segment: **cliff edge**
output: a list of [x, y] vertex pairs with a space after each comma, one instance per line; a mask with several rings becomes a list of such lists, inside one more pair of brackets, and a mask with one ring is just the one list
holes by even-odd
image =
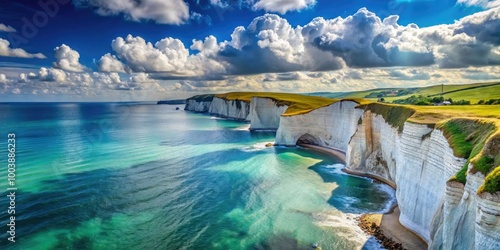
[[422, 237], [428, 244], [429, 249], [500, 249], [500, 114], [495, 113], [485, 116], [479, 112], [443, 107], [430, 107], [422, 108], [366, 102], [361, 100], [340, 100], [287, 94], [265, 93], [230, 93], [212, 96], [212, 102], [197, 97], [187, 101], [186, 110], [211, 113], [238, 119], [250, 120], [252, 129], [277, 129], [276, 145], [293, 145], [305, 143], [332, 148], [346, 153], [346, 169], [377, 176], [395, 184], [397, 201], [401, 212], [399, 219], [400, 223]]

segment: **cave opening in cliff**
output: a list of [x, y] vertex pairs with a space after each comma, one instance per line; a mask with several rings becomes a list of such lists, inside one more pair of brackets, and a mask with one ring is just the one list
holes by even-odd
[[296, 145], [305, 144], [318, 145], [320, 144], [320, 140], [316, 137], [310, 134], [306, 133], [300, 137], [299, 138], [296, 143]]

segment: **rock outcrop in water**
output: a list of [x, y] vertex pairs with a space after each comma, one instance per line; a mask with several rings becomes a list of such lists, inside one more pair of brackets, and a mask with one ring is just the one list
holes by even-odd
[[479, 188], [484, 182], [485, 176], [480, 172], [469, 172], [474, 167], [470, 163], [466, 185], [450, 180], [467, 162], [465, 158], [456, 157], [442, 131], [432, 126], [412, 123], [405, 120], [413, 113], [404, 112], [398, 117], [385, 116], [365, 107], [360, 107], [355, 101], [342, 101], [317, 109], [305, 114], [291, 116], [283, 115], [287, 107], [277, 105], [273, 98], [252, 98], [251, 103], [240, 101], [239, 105], [234, 101], [228, 101], [215, 97], [209, 104], [205, 101], [188, 100], [185, 109], [200, 112], [208, 112], [222, 116], [251, 121], [251, 129], [277, 129], [276, 145], [295, 145], [301, 142], [338, 149], [346, 153], [346, 169], [378, 176], [397, 185], [396, 195], [401, 213], [399, 220], [405, 226], [426, 240], [430, 249], [500, 249], [500, 193], [477, 192]]

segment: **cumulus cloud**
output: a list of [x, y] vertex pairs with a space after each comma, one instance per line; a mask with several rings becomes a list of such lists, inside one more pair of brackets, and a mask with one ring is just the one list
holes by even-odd
[[284, 14], [289, 11], [293, 11], [300, 10], [312, 7], [316, 4], [316, 0], [290, 0], [286, 1], [280, 0], [282, 1], [270, 0], [258, 0], [253, 6], [254, 9], [259, 10], [263, 10], [269, 12], [276, 12], [282, 14]]
[[90, 87], [94, 83], [94, 79], [92, 77], [89, 73], [66, 73], [67, 75], [67, 81], [72, 82], [70, 83], [75, 83], [78, 85], [85, 87]]
[[[480, 80], [489, 80], [499, 77], [500, 51], [499, 22], [500, 8], [494, 8], [465, 17], [451, 24], [421, 28], [414, 24], [398, 25], [398, 16], [390, 16], [382, 19], [363, 7], [352, 15], [332, 19], [316, 18], [303, 26], [292, 26], [286, 19], [274, 14], [268, 14], [255, 18], [249, 25], [236, 27], [227, 41], [221, 41], [212, 35], [200, 40], [192, 40], [190, 44], [185, 44], [179, 39], [167, 37], [158, 41], [148, 41], [138, 36], [118, 37], [111, 42], [112, 51], [102, 56], [99, 61], [99, 72], [85, 73], [87, 69], [80, 64], [78, 52], [63, 44], [55, 49], [56, 61], [53, 68], [42, 68], [36, 73], [26, 71], [17, 77], [18, 72], [0, 71], [7, 75], [9, 84], [4, 84], [0, 91], [27, 93], [71, 93], [89, 95], [112, 92], [132, 93], [165, 93], [165, 87], [177, 93], [234, 91], [238, 90], [302, 92], [356, 90], [381, 87], [397, 87], [410, 83], [418, 86], [450, 82], [465, 83]], [[464, 71], [463, 68], [474, 68], [478, 72]], [[396, 68], [380, 68], [387, 66], [400, 66]], [[403, 66], [420, 66], [407, 68]]]
[[54, 62], [54, 67], [69, 71], [77, 72], [81, 72], [85, 70], [86, 69], [83, 65], [79, 63], [80, 54], [75, 50], [71, 49], [68, 45], [63, 44], [60, 46], [55, 48], [54, 51], [54, 55], [56, 59], [56, 62]]
[[[226, 8], [230, 7], [231, 3], [233, 3], [236, 1], [226, 0], [210, 0], [210, 4], [220, 8]], [[238, 4], [246, 3], [251, 2], [253, 2], [253, 0], [246, 0], [245, 2], [241, 1], [235, 2]]]
[[10, 48], [10, 42], [7, 40], [0, 38], [0, 56], [14, 57], [25, 58], [35, 58], [42, 59], [46, 58], [46, 56], [40, 53], [33, 54], [29, 53], [22, 49], [18, 48]]
[[180, 70], [184, 65], [189, 52], [180, 40], [171, 38], [166, 38], [159, 41], [154, 45], [140, 37], [134, 37], [129, 35], [125, 38], [119, 37], [112, 41], [112, 47], [118, 58], [122, 59], [133, 71], [144, 72], [168, 72]]
[[489, 66], [490, 67], [472, 68], [467, 69], [461, 71], [461, 77], [472, 80], [477, 81], [497, 80], [500, 79], [500, 72], [497, 67], [493, 67]]
[[191, 20], [199, 24], [205, 24], [211, 26], [212, 24], [212, 20], [210, 16], [208, 15], [203, 15], [199, 13], [195, 12], [191, 12], [190, 16], [190, 20]]
[[158, 81], [150, 78], [148, 74], [144, 73], [132, 74], [104, 73], [94, 72], [90, 73], [84, 72], [69, 72], [59, 69], [41, 67], [38, 72], [30, 72], [27, 70], [17, 76], [7, 77], [4, 73], [6, 69], [0, 68], [0, 95], [4, 94], [8, 95], [14, 93], [26, 95], [50, 95], [65, 96], [67, 100], [75, 100], [75, 98], [82, 100], [101, 98], [100, 100], [139, 100], [146, 100], [159, 99], [165, 96], [166, 89], [160, 85]]
[[73, 0], [74, 5], [81, 8], [93, 8], [97, 14], [105, 16], [110, 15], [123, 15], [128, 19], [135, 21], [152, 20], [161, 24], [174, 24], [178, 25], [186, 22], [189, 18], [189, 6], [182, 0], [144, 0], [140, 1], [132, 0]]
[[2, 23], [0, 23], [0, 32], [16, 32], [16, 28], [15, 30], [13, 27], [6, 25]]
[[0, 74], [0, 83], [5, 84], [9, 81], [8, 80], [5, 74]]
[[63, 70], [51, 68], [48, 69], [44, 67], [40, 68], [40, 69], [38, 74], [41, 81], [49, 81], [62, 82], [66, 81], [66, 74]]
[[286, 73], [275, 73], [277, 74], [269, 73], [271, 74], [266, 74], [263, 81], [284, 81], [301, 80], [305, 80], [309, 78], [309, 76], [302, 72], [288, 72]]
[[246, 27], [240, 26], [235, 28], [229, 41], [218, 41], [215, 36], [209, 36], [202, 40], [193, 40], [190, 49], [195, 52], [191, 53], [179, 39], [168, 37], [153, 44], [138, 36], [117, 37], [111, 44], [115, 55], [108, 54], [101, 58], [100, 71], [119, 72], [124, 71], [154, 73], [151, 77], [159, 79], [223, 79], [227, 76], [255, 74], [338, 70], [346, 67], [355, 68], [362, 68], [396, 66], [424, 66], [437, 65], [443, 68], [496, 65], [500, 64], [500, 36], [496, 33], [500, 28], [499, 16], [500, 8], [491, 9], [468, 16], [451, 24], [421, 28], [414, 24], [398, 25], [398, 16], [394, 15], [382, 19], [365, 8], [361, 8], [353, 15], [331, 19], [316, 18], [304, 26], [293, 27], [286, 19], [274, 14], [267, 14], [256, 18]]
[[[421, 50], [413, 50], [412, 46], [406, 46], [406, 43], [400, 42], [401, 36], [413, 38], [412, 32], [419, 28], [415, 25], [401, 26], [397, 24], [398, 16], [390, 16], [382, 20], [377, 16], [365, 8], [362, 8], [354, 14], [345, 18], [338, 17], [334, 19], [328, 20], [321, 18], [317, 18], [305, 26], [302, 31], [307, 41], [311, 42], [320, 49], [342, 58], [349, 67], [370, 67], [385, 66], [408, 65], [428, 65], [433, 63], [433, 58], [429, 51], [425, 48]], [[418, 41], [407, 41], [419, 45]], [[407, 47], [411, 47], [411, 51], [407, 50]]]
[[[66, 75], [65, 81], [59, 82], [55, 76], [47, 77], [52, 73], [56, 73], [55, 69], [40, 69], [37, 74], [27, 70], [18, 77], [10, 74], [8, 70], [0, 68], [0, 74], [7, 74], [9, 84], [0, 84], [0, 94], [12, 94], [14, 91], [21, 94], [52, 95], [64, 95], [71, 99], [80, 98], [102, 98], [98, 100], [150, 100], [154, 99], [187, 97], [198, 93], [238, 91], [244, 89], [250, 91], [314, 92], [324, 92], [371, 89], [385, 87], [417, 87], [440, 84], [455, 84], [476, 82], [480, 80], [492, 80], [499, 77], [500, 66], [470, 67], [466, 69], [444, 69], [434, 65], [429, 67], [409, 68], [371, 68], [359, 69], [345, 68], [337, 71], [315, 72], [268, 73], [276, 78], [272, 81], [264, 81], [266, 74], [257, 75], [229, 76], [222, 80], [196, 80], [164, 81], [153, 78], [153, 74], [147, 73], [104, 73], [100, 72], [86, 73], [60, 71]], [[300, 78], [304, 76], [308, 78], [300, 80], [289, 80], [293, 78]]]
[[115, 57], [117, 56], [112, 55], [108, 53], [101, 57], [99, 61], [99, 71], [106, 72], [125, 72], [126, 68], [124, 64]]
[[[382, 20], [373, 13], [362, 7], [357, 13], [344, 19], [339, 17], [331, 20], [325, 20], [321, 18], [315, 19], [302, 30], [309, 36], [308, 40], [312, 39], [318, 48], [343, 58], [347, 65], [353, 67], [404, 66], [418, 66], [431, 65], [436, 63], [442, 67], [461, 67], [481, 65], [494, 65], [499, 63], [496, 58], [490, 57], [492, 49], [498, 46], [500, 37], [495, 33], [500, 27], [498, 20], [500, 8], [493, 9], [468, 16], [449, 25], [442, 25], [420, 28], [414, 24], [404, 26], [397, 24], [398, 16], [390, 16]], [[463, 57], [463, 52], [469, 53], [468, 57]]]
[[27, 74], [26, 73], [23, 73], [19, 74], [18, 82], [23, 83], [27, 82], [28, 80]]
[[[262, 91], [268, 91], [271, 89], [266, 87], [265, 83], [257, 80], [256, 77], [235, 77], [220, 81], [193, 80], [186, 80], [180, 81], [174, 84], [172, 90], [178, 91], [193, 92], [204, 92], [202, 93], [210, 92], [233, 91], [245, 89], [245, 90]], [[273, 86], [273, 90], [280, 90], [278, 84]]]
[[485, 8], [492, 8], [500, 6], [500, 0], [457, 0], [457, 4], [460, 4], [468, 6], [477, 6]]
[[119, 74], [115, 72], [109, 73], [100, 73], [94, 72], [93, 75], [95, 79], [99, 82], [103, 83], [107, 85], [119, 84], [122, 82], [121, 78]]
[[342, 59], [333, 55], [320, 50], [305, 40], [301, 32], [302, 27], [295, 28], [290, 25], [287, 20], [273, 14], [267, 14], [263, 16], [255, 18], [246, 28], [242, 26], [237, 27], [233, 32], [231, 36], [231, 41], [221, 44], [220, 60], [225, 61], [231, 65], [228, 69], [229, 73], [234, 74], [245, 74], [264, 73], [271, 72], [276, 73], [292, 71], [318, 70], [333, 70], [341, 68], [344, 66]]
[[101, 71], [110, 71], [121, 72], [129, 69], [133, 72], [158, 73], [163, 74], [155, 74], [155, 77], [165, 79], [203, 77], [209, 78], [213, 75], [219, 75], [226, 72], [226, 67], [223, 62], [217, 60], [217, 54], [220, 48], [216, 38], [212, 36], [207, 37], [204, 41], [198, 40], [193, 40], [192, 50], [197, 51], [197, 53], [191, 55], [189, 51], [179, 39], [168, 37], [163, 39], [153, 44], [138, 36], [129, 35], [125, 38], [119, 37], [112, 41], [112, 46], [113, 50], [116, 55], [107, 54], [101, 58], [99, 67]]
[[431, 79], [431, 75], [427, 72], [421, 70], [415, 69], [396, 69], [390, 71], [389, 76], [395, 78], [395, 79], [406, 80], [427, 80]]

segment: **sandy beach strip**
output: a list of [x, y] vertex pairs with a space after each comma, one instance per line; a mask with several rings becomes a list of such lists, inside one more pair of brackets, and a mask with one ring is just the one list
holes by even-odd
[[313, 149], [320, 152], [331, 155], [341, 160], [341, 163], [345, 164], [346, 162], [346, 156], [345, 152], [331, 148], [324, 147], [310, 144], [298, 144], [300, 147]]
[[[387, 214], [365, 214], [360, 217], [358, 225], [366, 232], [374, 236], [388, 249], [413, 249], [417, 250], [422, 249], [427, 249], [427, 243], [415, 233], [402, 225], [399, 221], [400, 212], [399, 208], [396, 204]], [[331, 155], [341, 160], [345, 164], [346, 160], [346, 156], [345, 152], [331, 148], [307, 144], [300, 144], [301, 147], [308, 148]], [[375, 180], [386, 184], [396, 189], [397, 185], [393, 182], [378, 176], [362, 172], [354, 171], [343, 168], [342, 171], [349, 174], [371, 178]]]

